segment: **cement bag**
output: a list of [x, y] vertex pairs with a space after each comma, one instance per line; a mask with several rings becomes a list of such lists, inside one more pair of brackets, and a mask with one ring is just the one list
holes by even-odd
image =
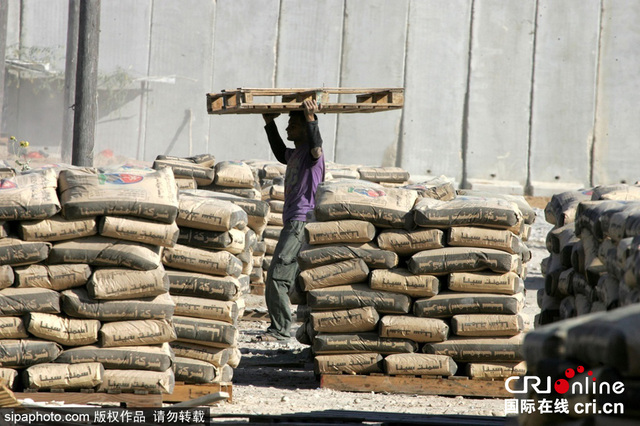
[[304, 244], [298, 255], [298, 263], [300, 268], [304, 270], [336, 262], [353, 259], [363, 259], [370, 269], [386, 269], [395, 267], [398, 263], [398, 255], [388, 250], [381, 250], [376, 244], [364, 244], [360, 245], [326, 245], [315, 247]]
[[49, 169], [39, 173], [24, 174], [0, 179], [0, 220], [29, 220], [44, 219], [53, 216], [60, 211], [61, 207], [56, 191], [57, 183], [56, 173], [53, 170]]
[[206, 346], [221, 348], [236, 346], [238, 338], [238, 331], [236, 327], [228, 323], [214, 320], [174, 316], [174, 325], [177, 336], [177, 340], [181, 342], [194, 343]]
[[636, 201], [640, 200], [640, 187], [636, 185], [619, 184], [621, 185], [596, 186], [598, 187], [593, 188], [592, 200], [611, 200], [632, 201]]
[[105, 347], [138, 346], [160, 344], [172, 341], [176, 339], [176, 333], [170, 320], [133, 320], [104, 323], [99, 332], [100, 346]]
[[5, 288], [0, 291], [0, 316], [13, 316], [26, 314], [31, 312], [52, 313], [60, 313], [60, 294], [54, 290], [35, 288]]
[[596, 239], [601, 240], [604, 238], [604, 233], [602, 219], [604, 215], [612, 215], [618, 212], [624, 211], [628, 206], [626, 202], [618, 201], [582, 201], [578, 206], [576, 211], [575, 228], [575, 232], [578, 237], [582, 238], [582, 233], [585, 229], [592, 233]]
[[406, 185], [401, 188], [417, 191], [419, 197], [426, 198], [431, 198], [446, 201], [453, 200], [456, 196], [456, 191], [453, 182], [444, 176], [433, 178], [426, 181]]
[[640, 202], [639, 207], [635, 209], [630, 208], [612, 215], [609, 224], [608, 229], [605, 235], [610, 237], [614, 241], [618, 242], [626, 237], [633, 237], [639, 235], [640, 227]]
[[233, 254], [237, 254], [243, 251], [245, 244], [245, 234], [241, 231], [234, 229], [227, 231], [211, 231], [201, 230], [193, 228], [181, 227], [177, 243], [182, 245], [210, 250], [226, 250]]
[[96, 266], [125, 267], [140, 270], [148, 270], [157, 269], [161, 264], [160, 255], [161, 247], [96, 236], [79, 239], [56, 243], [51, 250], [48, 261], [51, 264], [77, 264], [81, 263]]
[[443, 231], [436, 229], [419, 229], [414, 231], [400, 230], [384, 230], [377, 236], [377, 242], [380, 248], [392, 251], [402, 256], [411, 255], [420, 251], [444, 247], [444, 235]]
[[523, 361], [519, 362], [484, 363], [470, 363], [466, 365], [466, 376], [477, 379], [505, 379], [514, 376], [523, 376], [527, 374], [527, 367], [526, 362]]
[[258, 199], [251, 199], [234, 195], [204, 190], [198, 190], [194, 191], [181, 191], [181, 194], [195, 195], [201, 197], [208, 197], [231, 202], [238, 206], [246, 212], [248, 217], [248, 226], [259, 235], [267, 224], [267, 218], [270, 212], [270, 208], [268, 203], [260, 200], [260, 196]]
[[224, 350], [229, 352], [229, 356], [228, 365], [233, 368], [237, 368], [240, 362], [241, 362], [242, 354], [239, 348], [235, 347], [231, 347], [233, 348], [228, 348]]
[[178, 357], [184, 357], [204, 361], [209, 363], [217, 367], [221, 367], [229, 361], [230, 352], [225, 348], [216, 348], [200, 344], [183, 342], [179, 341], [175, 341], [171, 343], [171, 347], [177, 358]]
[[272, 162], [274, 163], [264, 164], [262, 167], [259, 174], [261, 179], [273, 179], [279, 177], [284, 176], [286, 172], [286, 165], [276, 162]]
[[451, 357], [443, 355], [422, 354], [416, 353], [406, 354], [393, 354], [385, 357], [384, 363], [386, 374], [391, 375], [409, 375], [432, 376], [450, 376], [455, 375], [458, 367]]
[[302, 284], [303, 290], [307, 291], [321, 288], [337, 286], [345, 284], [353, 284], [367, 281], [369, 270], [365, 262], [361, 259], [353, 259], [305, 270], [300, 273], [299, 279]]
[[283, 227], [279, 226], [271, 225], [267, 225], [264, 230], [263, 233], [263, 238], [275, 239], [278, 240], [282, 231]]
[[366, 181], [377, 182], [404, 183], [410, 178], [410, 173], [407, 171], [399, 167], [359, 167], [358, 172], [361, 179]]
[[422, 349], [423, 353], [451, 356], [456, 362], [504, 362], [508, 361], [513, 362], [523, 360], [523, 352], [522, 347], [523, 333], [515, 336], [506, 338], [490, 338], [452, 337], [443, 342], [425, 344]]
[[28, 337], [27, 330], [21, 317], [0, 317], [0, 339], [20, 339]]
[[177, 296], [188, 296], [201, 297], [225, 301], [234, 300], [241, 296], [240, 288], [240, 284], [237, 278], [228, 276], [224, 277], [216, 277], [211, 275], [180, 271], [168, 270], [166, 273], [169, 279], [170, 287], [170, 294]]
[[359, 353], [357, 354], [318, 355], [314, 359], [314, 371], [316, 375], [323, 374], [359, 374], [382, 373], [382, 367], [383, 357], [377, 353]]
[[529, 225], [534, 223], [536, 216], [536, 212], [527, 201], [524, 196], [520, 195], [501, 194], [492, 192], [468, 189], [459, 189], [456, 194], [463, 196], [467, 196], [487, 198], [493, 198], [502, 199], [516, 204], [523, 215], [524, 223]]
[[55, 215], [50, 218], [37, 221], [23, 221], [19, 223], [19, 233], [23, 241], [47, 241], [52, 242], [79, 238], [98, 234], [95, 218], [82, 219], [76, 220], [68, 220], [59, 215]]
[[500, 250], [462, 247], [446, 247], [446, 248], [423, 251], [412, 256], [408, 263], [408, 269], [416, 275], [427, 274], [441, 275], [453, 272], [470, 272], [479, 271], [487, 269], [500, 273], [515, 272], [521, 272], [522, 268], [522, 264], [518, 255], [514, 255]]
[[311, 323], [314, 331], [326, 333], [353, 333], [371, 331], [376, 330], [380, 316], [373, 307], [367, 307], [343, 310], [315, 312], [311, 312]]
[[473, 227], [455, 227], [449, 229], [448, 234], [447, 242], [449, 246], [475, 247], [501, 250], [506, 251], [512, 254], [519, 254], [528, 250], [519, 237], [507, 230], [502, 230], [488, 229]]
[[157, 155], [155, 161], [168, 161], [177, 162], [175, 161], [183, 162], [189, 164], [196, 164], [202, 167], [213, 167], [215, 164], [215, 156], [211, 154], [206, 153], [202, 154], [198, 154], [193, 156], [186, 157], [182, 157], [165, 155]]
[[244, 188], [253, 188], [254, 182], [254, 177], [250, 166], [242, 162], [232, 161], [223, 161], [216, 164], [215, 169], [216, 174], [215, 176], [214, 183], [220, 186]]
[[213, 182], [215, 175], [215, 171], [212, 165], [202, 165], [191, 162], [176, 160], [160, 160], [156, 159], [153, 164], [153, 169], [158, 170], [168, 168], [172, 170], [175, 178], [194, 178], [197, 184], [202, 186], [211, 184]]
[[5, 238], [9, 236], [11, 230], [10, 227], [10, 223], [8, 222], [0, 221], [0, 238]]
[[185, 190], [190, 190], [197, 189], [197, 184], [194, 178], [175, 178], [176, 184], [178, 191]]
[[229, 201], [207, 197], [203, 197], [181, 193], [179, 201], [179, 211], [176, 223], [181, 227], [187, 227], [212, 231], [227, 231], [233, 228], [242, 228], [247, 225], [248, 217], [245, 211], [238, 206]]
[[380, 319], [380, 328], [379, 333], [380, 337], [407, 339], [412, 341], [421, 343], [426, 342], [438, 342], [446, 340], [449, 333], [449, 326], [442, 320], [431, 318], [420, 318], [409, 316], [386, 315]]
[[4, 384], [8, 389], [13, 389], [14, 387], [15, 380], [18, 374], [17, 370], [9, 368], [0, 368], [0, 383]]
[[99, 226], [99, 233], [103, 236], [118, 239], [139, 242], [155, 246], [172, 247], [176, 244], [179, 233], [179, 229], [176, 223], [166, 224], [143, 219], [109, 216], [105, 216], [100, 219]]
[[482, 294], [444, 292], [427, 299], [419, 299], [414, 302], [414, 315], [420, 317], [444, 318], [459, 314], [516, 314], [524, 307], [524, 295], [521, 293], [514, 295]]
[[242, 262], [232, 254], [226, 251], [221, 251], [215, 252], [202, 249], [193, 248], [178, 244], [172, 248], [167, 248], [163, 251], [162, 260], [165, 266], [172, 268], [221, 276], [228, 275], [238, 277], [242, 271]]
[[0, 340], [0, 364], [4, 367], [27, 367], [35, 364], [51, 362], [57, 358], [61, 351], [61, 347], [58, 343], [33, 339], [22, 339], [18, 340], [9, 339], [5, 340]]
[[419, 346], [416, 343], [405, 339], [395, 339], [379, 337], [376, 333], [360, 333], [356, 334], [320, 334], [314, 339], [312, 349], [314, 353], [319, 354], [365, 353], [372, 352], [383, 354], [402, 353], [406, 353], [415, 352]]
[[283, 213], [284, 211], [284, 201], [280, 200], [269, 200], [269, 204], [271, 212], [278, 213]]
[[284, 185], [282, 184], [274, 184], [269, 188], [269, 192], [268, 194], [269, 198], [284, 201], [285, 199]]
[[14, 274], [14, 270], [11, 266], [7, 265], [0, 265], [0, 289], [6, 288], [12, 286], [17, 276]]
[[440, 282], [437, 277], [430, 275], [415, 275], [405, 269], [396, 268], [398, 269], [379, 269], [371, 271], [369, 284], [371, 289], [406, 294], [410, 296], [418, 298], [423, 297], [430, 297], [438, 294], [440, 287]]
[[97, 300], [119, 300], [134, 299], [148, 297], [154, 297], [169, 291], [169, 280], [165, 272], [164, 268], [161, 266], [154, 270], [144, 271], [140, 271], [123, 268], [100, 268], [95, 270], [87, 283], [86, 287], [89, 298]]
[[100, 363], [67, 364], [53, 363], [45, 363], [32, 366], [26, 369], [22, 375], [25, 389], [36, 389], [40, 390], [57, 389], [71, 390], [74, 389], [91, 389], [103, 382], [104, 368]]
[[92, 344], [98, 341], [98, 331], [101, 326], [99, 320], [83, 319], [73, 319], [50, 314], [40, 313], [30, 313], [27, 317], [28, 330], [33, 336], [50, 341], [54, 341], [65, 346], [80, 346]]
[[626, 377], [634, 377], [640, 375], [640, 338], [638, 326], [640, 319], [640, 305], [634, 304], [607, 312], [606, 316], [591, 317], [589, 321], [576, 325], [567, 330], [566, 341], [566, 356], [589, 365], [601, 365], [614, 367]]
[[249, 200], [262, 200], [261, 191], [254, 187], [252, 188], [243, 188], [229, 187], [212, 184], [213, 185], [203, 186], [198, 188], [199, 190], [203, 190], [220, 193], [231, 196], [235, 196], [243, 198]]
[[62, 302], [62, 306], [64, 313], [71, 317], [97, 319], [104, 321], [115, 321], [145, 319], [170, 319], [174, 311], [175, 305], [169, 294], [165, 293], [155, 297], [137, 299], [135, 300], [107, 300], [103, 301], [93, 300], [89, 297], [86, 290], [82, 288], [64, 290], [61, 295]]
[[373, 224], [369, 222], [358, 220], [337, 220], [339, 221], [321, 222], [312, 222], [306, 224], [305, 229], [306, 241], [311, 245], [335, 243], [364, 243], [372, 241], [375, 238], [376, 230]]
[[582, 201], [587, 201], [591, 199], [592, 191], [588, 190], [586, 191], [569, 191], [553, 195], [544, 210], [545, 214], [545, 220], [550, 223], [560, 227], [575, 221], [575, 216], [578, 204]]
[[173, 393], [175, 381], [173, 369], [169, 369], [163, 372], [139, 370], [105, 370], [103, 382], [98, 386], [97, 391], [102, 392], [116, 391], [121, 392], [131, 392], [146, 391], [152, 393], [158, 393], [169, 394]]
[[366, 284], [354, 284], [321, 289], [312, 290], [307, 293], [307, 304], [314, 310], [326, 310], [349, 309], [370, 306], [374, 307], [378, 313], [395, 314], [404, 314], [408, 313], [411, 305], [411, 298], [407, 295], [374, 290], [370, 289]]
[[459, 336], [489, 336], [493, 337], [512, 336], [521, 333], [524, 329], [524, 321], [522, 315], [506, 315], [496, 314], [494, 315], [464, 314], [453, 316], [451, 320], [451, 329], [453, 333]]
[[[327, 163], [327, 175], [331, 175], [333, 180], [344, 179], [360, 179], [360, 174], [357, 169], [360, 167], [356, 166], [346, 166], [335, 164]], [[325, 178], [326, 181], [331, 179]]]
[[524, 282], [515, 272], [509, 272], [504, 274], [475, 272], [458, 272], [449, 274], [449, 281], [448, 286], [449, 290], [453, 291], [473, 293], [489, 293], [506, 294], [510, 295], [520, 293], [524, 290]]
[[74, 363], [100, 362], [107, 369], [137, 369], [155, 371], [164, 371], [172, 366], [174, 356], [168, 343], [158, 346], [117, 347], [105, 348], [94, 346], [85, 346], [67, 349], [56, 358], [55, 362], [76, 364]]
[[414, 208], [414, 216], [415, 222], [418, 226], [434, 228], [446, 228], [458, 226], [479, 226], [492, 228], [507, 229], [517, 233], [520, 229], [523, 222], [522, 214], [516, 204], [503, 199], [463, 196], [459, 196], [452, 201], [443, 201], [427, 198], [419, 199]]
[[176, 357], [173, 368], [176, 381], [188, 383], [211, 383], [216, 379], [217, 368], [210, 363], [194, 359], [183, 357]]
[[394, 188], [386, 188], [374, 183], [358, 180], [338, 180], [340, 181], [324, 182], [319, 185], [316, 194], [316, 201], [315, 214], [318, 221], [327, 221], [345, 219], [365, 220], [381, 227], [403, 228], [411, 224], [412, 216], [411, 211], [417, 198], [417, 193], [409, 190]]
[[269, 224], [267, 225], [278, 226], [284, 226], [283, 214], [282, 213], [278, 213], [271, 211], [269, 214], [267, 223]]
[[51, 244], [46, 242], [27, 242], [14, 238], [7, 237], [0, 239], [0, 264], [15, 266], [27, 265], [44, 261], [48, 258], [51, 248]]
[[76, 219], [99, 216], [134, 216], [166, 223], [174, 222], [178, 213], [178, 204], [177, 189], [173, 173], [168, 168], [154, 172], [141, 172], [134, 170], [126, 172], [102, 173], [95, 171], [64, 170], [60, 172], [59, 181], [60, 200], [62, 205], [62, 215], [67, 219]]
[[176, 305], [174, 315], [209, 319], [221, 321], [233, 324], [237, 322], [239, 312], [237, 303], [232, 301], [224, 301], [209, 299], [198, 297], [183, 296], [173, 295], [172, 298]]
[[16, 287], [22, 288], [31, 287], [37, 287], [60, 291], [85, 285], [92, 273], [90, 266], [85, 264], [48, 265], [40, 264], [34, 264], [27, 267], [14, 268], [15, 275]]

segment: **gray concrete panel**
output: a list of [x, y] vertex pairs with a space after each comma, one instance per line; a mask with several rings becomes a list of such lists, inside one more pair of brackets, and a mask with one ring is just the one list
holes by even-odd
[[640, 33], [638, 23], [640, 19], [640, 3], [636, 2], [604, 0], [603, 8], [599, 77], [597, 98], [596, 133], [593, 163], [593, 185], [623, 182], [633, 183], [639, 179], [638, 165], [640, 161], [640, 150], [638, 146], [638, 136], [640, 132], [640, 123], [638, 119], [640, 112], [640, 57], [638, 49], [640, 45]]
[[[282, 0], [279, 29], [275, 87], [288, 88], [337, 87], [339, 83], [339, 74], [341, 57], [342, 29], [344, 14], [344, 0], [320, 0], [312, 2], [301, 2], [297, 0]], [[320, 126], [326, 159], [333, 159], [337, 116], [333, 114], [319, 115]]]
[[474, 2], [469, 98], [467, 170], [468, 181], [511, 181], [503, 187], [524, 186], [527, 176], [528, 141], [529, 127], [535, 0], [512, 1], [508, 0], [483, 0]]
[[[403, 87], [408, 10], [409, 4], [408, 0], [347, 0], [344, 36], [341, 81], [341, 87]], [[402, 110], [364, 114], [341, 114], [338, 118], [335, 159], [338, 163], [377, 165], [395, 165]]]
[[[275, 62], [280, 1], [276, 0], [219, 0], [217, 4], [213, 45], [214, 49], [213, 76], [212, 84], [208, 87], [207, 92], [212, 93], [219, 92], [224, 89], [234, 89], [239, 87], [256, 88], [269, 88], [274, 86]], [[259, 115], [209, 115], [209, 152], [215, 155], [218, 160], [235, 159], [269, 158], [270, 150], [263, 128], [265, 122]], [[206, 113], [205, 92], [202, 92], [202, 107]], [[284, 118], [279, 118], [278, 122], [283, 129]]]
[[178, 2], [154, 2], [151, 35], [151, 46], [148, 89], [145, 102], [140, 106], [145, 124], [141, 132], [141, 137], [144, 141], [143, 156], [144, 160], [153, 160], [159, 154], [186, 156], [208, 152], [207, 135], [209, 127], [205, 96], [210, 87], [213, 37], [213, 25], [215, 14], [215, 3], [198, 0], [190, 0]]
[[96, 133], [95, 150], [96, 158], [105, 148], [113, 151], [115, 155], [127, 158], [137, 158], [141, 122], [140, 105], [144, 100], [141, 96], [141, 84], [134, 79], [147, 76], [150, 44], [151, 0], [131, 2], [124, 0], [101, 1], [98, 96], [98, 121]]
[[402, 142], [402, 167], [414, 174], [423, 175], [445, 175], [460, 180], [462, 176], [461, 142], [462, 138], [462, 119], [467, 78], [471, 0], [455, 0], [444, 2], [437, 0], [412, 0], [410, 5], [409, 30], [407, 45], [407, 63]]
[[23, 57], [23, 59], [40, 61], [44, 59], [51, 60], [50, 65], [53, 70], [64, 71], [65, 63], [65, 51], [67, 30], [68, 8], [68, 0], [22, 0], [22, 14], [21, 18], [22, 24], [20, 40], [22, 46], [29, 57]]
[[[21, 0], [9, 0], [8, 9], [7, 32], [7, 48], [12, 47], [17, 48], [20, 40], [20, 21], [21, 9], [20, 11]], [[8, 56], [11, 54], [10, 49], [7, 49], [6, 54]]]
[[540, 0], [538, 10], [531, 138], [530, 176], [534, 194], [544, 191], [546, 187], [555, 188], [559, 183], [585, 187], [589, 185], [590, 147], [592, 141], [595, 104], [595, 93], [600, 5], [600, 0], [567, 0], [559, 2], [552, 0]]

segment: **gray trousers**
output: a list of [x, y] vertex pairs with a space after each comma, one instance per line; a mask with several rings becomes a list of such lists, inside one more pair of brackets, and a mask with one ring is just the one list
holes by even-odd
[[271, 322], [266, 332], [284, 340], [290, 337], [290, 331], [292, 320], [292, 316], [290, 308], [289, 293], [299, 273], [297, 257], [304, 240], [304, 227], [306, 223], [302, 221], [288, 221], [281, 232], [266, 279], [265, 298]]

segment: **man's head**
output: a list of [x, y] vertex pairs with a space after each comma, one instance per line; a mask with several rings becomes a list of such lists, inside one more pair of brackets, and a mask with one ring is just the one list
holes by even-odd
[[303, 111], [296, 111], [298, 110], [289, 112], [289, 118], [288, 125], [286, 129], [287, 135], [287, 139], [291, 141], [298, 142], [302, 142], [306, 136], [305, 131], [306, 133], [306, 119]]

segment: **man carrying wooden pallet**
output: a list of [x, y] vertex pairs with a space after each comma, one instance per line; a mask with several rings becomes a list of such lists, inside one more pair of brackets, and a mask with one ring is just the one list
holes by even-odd
[[289, 293], [296, 280], [299, 273], [297, 257], [304, 240], [304, 230], [307, 212], [314, 210], [316, 190], [320, 182], [324, 181], [325, 165], [322, 144], [316, 113], [321, 111], [315, 100], [305, 100], [302, 104], [304, 111], [297, 110], [289, 112], [289, 121], [286, 129], [287, 139], [294, 142], [295, 149], [287, 148], [280, 136], [274, 119], [280, 115], [276, 113], [267, 113], [262, 115], [266, 123], [265, 128], [272, 151], [279, 162], [287, 165], [285, 179], [285, 199], [283, 215], [284, 226], [275, 249], [267, 275], [265, 297], [271, 323], [264, 335], [258, 338], [262, 341], [276, 341], [285, 342], [289, 340], [292, 317], [290, 308]]

